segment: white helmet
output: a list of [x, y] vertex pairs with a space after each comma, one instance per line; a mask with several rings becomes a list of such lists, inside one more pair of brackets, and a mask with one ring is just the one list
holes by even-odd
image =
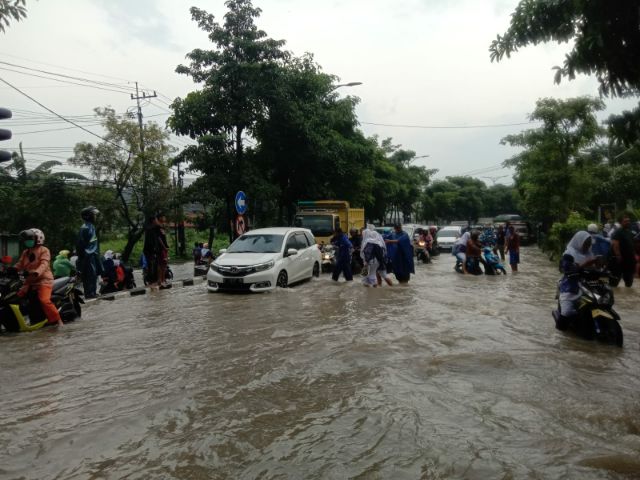
[[592, 223], [590, 224], [589, 224], [587, 228], [587, 232], [592, 233], [598, 233], [598, 227], [596, 224]]
[[38, 245], [43, 245], [45, 241], [45, 237], [44, 233], [40, 230], [35, 228], [32, 228], [31, 230], [35, 236], [35, 244]]

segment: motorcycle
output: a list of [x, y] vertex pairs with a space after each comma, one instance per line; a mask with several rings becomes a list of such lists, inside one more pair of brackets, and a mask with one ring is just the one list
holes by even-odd
[[417, 261], [421, 261], [426, 264], [431, 262], [431, 256], [429, 252], [429, 247], [425, 241], [417, 241], [414, 247], [416, 254]]
[[[577, 301], [577, 315], [570, 317], [561, 317], [560, 312], [560, 304], [558, 300], [558, 309], [551, 312], [557, 329], [563, 331], [570, 330], [588, 340], [595, 340], [623, 347], [623, 332], [619, 323], [621, 319], [618, 313], [613, 309], [614, 301], [614, 294], [608, 283], [610, 278], [610, 272], [602, 270], [584, 270], [579, 273], [579, 284], [580, 297]], [[555, 297], [559, 299], [559, 288]]]
[[490, 247], [485, 247], [483, 252], [485, 260], [486, 267], [485, 268], [485, 274], [490, 275], [494, 275], [507, 274], [506, 270], [503, 264], [499, 261], [499, 257], [496, 257], [493, 253]]
[[[37, 330], [47, 325], [47, 320], [35, 291], [30, 291], [24, 299], [17, 295], [23, 284], [23, 278], [14, 269], [10, 269], [0, 280], [0, 331], [13, 332], [27, 332]], [[59, 312], [63, 322], [67, 323], [81, 317], [81, 306], [84, 302], [83, 293], [79, 287], [77, 277], [62, 277], [54, 281], [51, 296], [51, 300]]]
[[335, 266], [337, 261], [335, 255], [335, 248], [331, 245], [322, 245], [321, 248], [321, 261], [322, 259], [321, 267], [321, 271], [324, 273], [332, 272]]
[[[477, 258], [467, 257], [466, 262], [466, 266], [468, 274], [477, 275], [481, 275], [484, 273]], [[463, 274], [464, 272], [462, 267], [462, 263], [456, 256], [456, 264], [454, 268], [457, 273]]]

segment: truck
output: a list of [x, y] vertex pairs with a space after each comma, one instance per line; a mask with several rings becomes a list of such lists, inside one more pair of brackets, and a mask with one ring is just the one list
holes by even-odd
[[318, 244], [329, 244], [331, 238], [335, 233], [337, 228], [341, 228], [343, 232], [348, 233], [350, 229], [354, 228], [359, 229], [365, 227], [365, 217], [364, 208], [351, 208], [349, 202], [340, 200], [317, 200], [313, 201], [299, 201], [297, 205], [297, 210], [294, 221], [294, 226], [298, 227], [307, 228], [311, 230]]

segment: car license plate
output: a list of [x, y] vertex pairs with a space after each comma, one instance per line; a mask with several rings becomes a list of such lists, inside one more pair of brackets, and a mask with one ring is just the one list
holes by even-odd
[[244, 283], [243, 278], [224, 278], [223, 283], [224, 284], [231, 285], [242, 284]]

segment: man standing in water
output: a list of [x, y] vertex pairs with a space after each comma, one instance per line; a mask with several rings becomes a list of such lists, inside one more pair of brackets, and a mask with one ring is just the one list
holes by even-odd
[[102, 272], [102, 263], [100, 259], [99, 246], [95, 224], [99, 210], [93, 206], [85, 207], [81, 212], [81, 218], [85, 221], [80, 229], [78, 237], [77, 246], [78, 263], [77, 269], [81, 276], [83, 283], [84, 294], [86, 299], [96, 298], [97, 282], [98, 277]]
[[621, 278], [624, 280], [626, 287], [632, 287], [636, 269], [636, 263], [633, 234], [631, 230], [631, 220], [629, 216], [625, 214], [619, 218], [620, 228], [616, 229], [611, 238], [613, 257], [612, 267], [611, 270], [615, 277], [611, 279], [612, 286], [617, 286]]
[[351, 256], [352, 244], [350, 241], [340, 228], [337, 228], [335, 234], [331, 240], [331, 243], [335, 250], [336, 260], [336, 264], [333, 270], [332, 277], [333, 281], [338, 281], [341, 272], [344, 276], [346, 281], [352, 281], [353, 279], [351, 268]]
[[404, 284], [408, 283], [410, 278], [411, 272], [415, 274], [414, 265], [414, 258], [413, 247], [408, 235], [402, 229], [400, 224], [394, 225], [394, 231], [389, 240], [384, 240], [388, 244], [393, 244], [396, 246], [395, 251], [391, 259], [393, 266], [393, 272], [399, 283]]

